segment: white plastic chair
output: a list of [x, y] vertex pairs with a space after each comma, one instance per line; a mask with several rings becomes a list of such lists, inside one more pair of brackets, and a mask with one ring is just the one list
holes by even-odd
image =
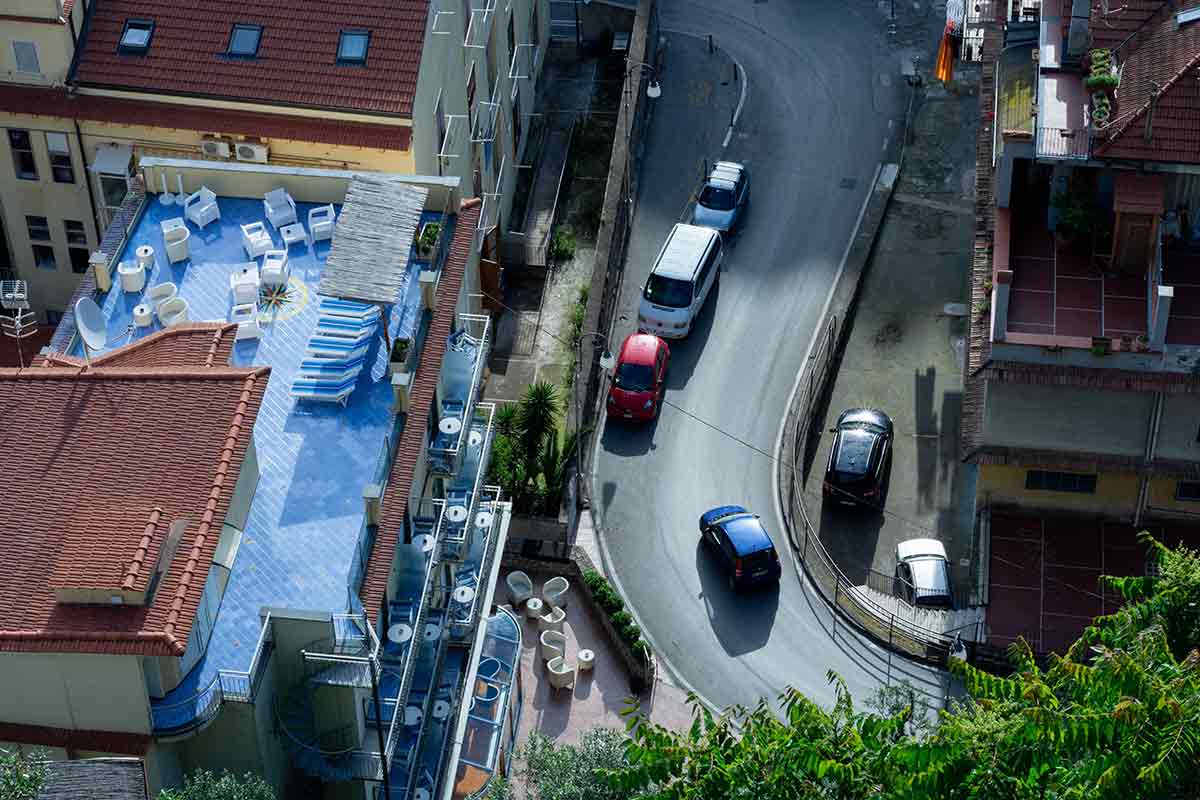
[[190, 231], [182, 225], [164, 230], [164, 239], [166, 246], [166, 253], [170, 264], [190, 258]]
[[562, 656], [566, 650], [567, 640], [566, 636], [562, 632], [554, 631], [544, 631], [540, 637], [540, 653], [542, 658], [547, 661], [557, 656]]
[[576, 671], [573, 667], [568, 667], [564, 656], [558, 656], [548, 661], [547, 666], [550, 686], [555, 690], [572, 687], [575, 681]]
[[520, 609], [521, 605], [533, 595], [533, 583], [529, 576], [522, 571], [516, 570], [506, 575], [506, 581], [510, 602], [514, 609]]
[[262, 334], [262, 330], [256, 318], [238, 324], [235, 335], [235, 342], [250, 339], [256, 339], [260, 338]]
[[539, 630], [543, 632], [548, 631], [556, 631], [561, 632], [566, 618], [566, 613], [564, 609], [552, 606], [549, 611], [541, 616], [538, 622]]
[[275, 247], [263, 222], [256, 222], [240, 225], [243, 246], [249, 258], [257, 258]]
[[290, 273], [287, 251], [283, 250], [272, 249], [264, 253], [260, 273], [261, 281], [264, 286], [280, 286], [287, 283]]
[[566, 578], [559, 576], [551, 578], [545, 582], [542, 591], [542, 598], [550, 607], [566, 608], [567, 602], [566, 598], [569, 588], [569, 583]]
[[215, 193], [203, 185], [200, 189], [188, 196], [184, 203], [184, 216], [190, 221], [201, 229], [220, 218], [220, 212]]
[[277, 229], [285, 225], [297, 223], [297, 212], [295, 202], [284, 188], [278, 188], [266, 193], [263, 200], [264, 212], [269, 222]]
[[331, 204], [311, 209], [308, 214], [309, 234], [312, 242], [332, 239], [336, 220], [335, 207]]
[[161, 303], [158, 309], [159, 321], [166, 327], [171, 327], [187, 321], [189, 305], [186, 299], [178, 296], [174, 296]]
[[165, 282], [155, 285], [147, 290], [144, 298], [154, 309], [157, 314], [163, 303], [173, 297], [177, 295], [177, 286], [172, 282]]

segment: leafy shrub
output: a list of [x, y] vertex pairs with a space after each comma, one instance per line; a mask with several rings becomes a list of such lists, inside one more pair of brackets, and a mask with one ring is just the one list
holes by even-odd
[[583, 573], [583, 581], [594, 595], [599, 591], [602, 586], [607, 588], [607, 580], [600, 573], [595, 570], [588, 570]]
[[639, 639], [631, 645], [631, 648], [636, 655], [648, 661], [652, 653], [649, 644], [643, 639]]
[[620, 626], [619, 633], [626, 642], [632, 645], [640, 640], [641, 636], [641, 629], [636, 623], [631, 621], [628, 624]]
[[1089, 92], [1106, 91], [1111, 91], [1117, 88], [1119, 81], [1118, 76], [1111, 72], [1105, 72], [1089, 75], [1085, 81], [1085, 86]]
[[576, 249], [576, 238], [573, 232], [567, 228], [558, 228], [554, 233], [551, 239], [548, 255], [552, 262], [562, 262], [570, 260], [574, 257]]
[[633, 617], [626, 611], [622, 610], [614, 613], [610, 614], [610, 619], [614, 627], [619, 631], [625, 626], [633, 623]]

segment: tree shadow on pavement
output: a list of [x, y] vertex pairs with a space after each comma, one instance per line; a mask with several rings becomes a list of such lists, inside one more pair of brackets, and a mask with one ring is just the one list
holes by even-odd
[[721, 645], [729, 656], [736, 657], [760, 649], [768, 642], [778, 611], [780, 590], [778, 584], [735, 593], [727, 586], [727, 577], [717, 560], [697, 534], [696, 551], [696, 566], [701, 584], [700, 598], [706, 609], [710, 623]]

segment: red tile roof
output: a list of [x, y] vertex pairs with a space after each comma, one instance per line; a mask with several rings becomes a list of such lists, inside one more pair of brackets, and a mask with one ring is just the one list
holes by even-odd
[[[171, 0], [108, 0], [92, 4], [88, 26], [72, 79], [82, 85], [261, 102], [270, 104], [407, 116], [411, 114], [425, 34], [428, 0], [298, 0], [283, 4], [264, 0], [208, 0], [200, 4]], [[339, 65], [335, 62], [342, 30], [365, 30], [371, 32], [365, 65]], [[126, 54], [117, 50], [127, 19], [153, 19], [154, 29], [147, 54]], [[263, 26], [257, 58], [248, 59], [226, 56], [234, 23]]]
[[[268, 368], [230, 368], [219, 361], [227, 334], [225, 325], [212, 325], [177, 333], [165, 332], [105, 357], [116, 366], [52, 366], [0, 371], [0, 447], [21, 455], [21, 472], [11, 473], [0, 520], [0, 650], [182, 655], [270, 373]], [[183, 538], [147, 605], [87, 605], [60, 601], [55, 590], [93, 591], [98, 594], [145, 591], [172, 522], [184, 521]], [[204, 341], [209, 343], [212, 367], [195, 364]], [[177, 346], [177, 358], [165, 353]]]
[[0, 111], [126, 124], [133, 119], [146, 126], [191, 130], [208, 133], [244, 135], [391, 150], [406, 151], [410, 147], [411, 127], [399, 125], [376, 124], [230, 110], [114, 98], [68, 92], [61, 89], [0, 84]]
[[41, 348], [49, 344], [55, 330], [53, 326], [39, 326], [36, 332], [27, 338], [19, 340], [0, 335], [0, 367], [18, 367], [22, 365], [28, 366], [36, 360], [37, 355]]
[[459, 292], [467, 265], [470, 259], [475, 230], [481, 211], [479, 199], [466, 201], [459, 211], [453, 237], [436, 291], [437, 303], [421, 351], [418, 371], [412, 386], [408, 412], [381, 503], [381, 516], [360, 593], [365, 612], [375, 621], [384, 601], [394, 553], [404, 527], [416, 465], [427, 444], [427, 427], [448, 338], [453, 325]]
[[118, 732], [70, 729], [0, 722], [0, 741], [39, 746], [63, 748], [70, 754], [76, 751], [84, 751], [141, 756], [147, 752], [151, 739], [148, 735]]
[[1183, 0], [1177, 3], [1163, 4], [1160, 10], [1145, 21], [1116, 52], [1121, 69], [1121, 82], [1116, 91], [1116, 114], [1105, 133], [1106, 138], [1094, 150], [1101, 157], [1177, 163], [1200, 163], [1200, 23], [1192, 22], [1177, 28], [1175, 16], [1178, 11], [1200, 5], [1200, 0]]
[[[1089, 22], [1089, 31], [1092, 48], [1116, 48], [1132, 34], [1139, 29], [1165, 5], [1164, 0], [1108, 0], [1107, 4], [1097, 0], [1093, 0]], [[1071, 15], [1072, 0], [1065, 0], [1063, 16], [1068, 19]], [[1107, 5], [1108, 12], [1103, 11]]]

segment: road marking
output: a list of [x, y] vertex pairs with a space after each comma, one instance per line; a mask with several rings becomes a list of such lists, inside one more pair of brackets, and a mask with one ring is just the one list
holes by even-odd
[[[725, 149], [729, 144], [743, 109], [748, 91], [748, 83], [745, 70], [739, 60], [727, 51], [722, 50], [733, 61], [739, 77], [739, 99], [732, 116], [731, 121], [723, 140], [721, 147]], [[708, 36], [666, 27], [661, 27], [662, 32], [688, 36], [706, 41]]]

